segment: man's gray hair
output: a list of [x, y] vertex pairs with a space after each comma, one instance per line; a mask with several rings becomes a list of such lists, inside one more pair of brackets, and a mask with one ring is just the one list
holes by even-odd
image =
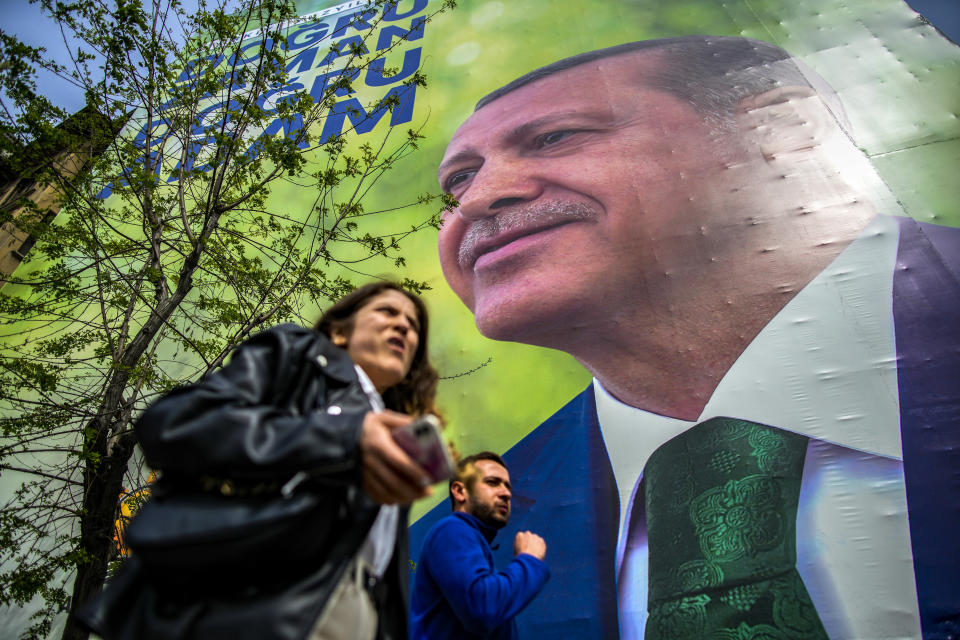
[[735, 108], [744, 98], [785, 86], [807, 86], [818, 93], [843, 131], [849, 133], [849, 124], [841, 103], [831, 86], [811, 69], [781, 48], [759, 40], [736, 37], [692, 35], [690, 36], [639, 41], [587, 52], [563, 59], [525, 74], [484, 97], [476, 104], [476, 110], [525, 85], [556, 73], [600, 59], [645, 51], [658, 54], [661, 65], [643, 80], [645, 85], [668, 92], [689, 103], [716, 132], [733, 131]]

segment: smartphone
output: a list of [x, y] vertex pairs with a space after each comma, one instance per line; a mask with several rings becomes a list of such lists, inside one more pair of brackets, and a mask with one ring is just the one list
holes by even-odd
[[428, 414], [416, 419], [408, 425], [393, 430], [392, 434], [395, 441], [405, 452], [427, 472], [433, 483], [447, 480], [453, 476], [455, 472], [454, 462], [442, 433], [440, 420], [436, 417]]

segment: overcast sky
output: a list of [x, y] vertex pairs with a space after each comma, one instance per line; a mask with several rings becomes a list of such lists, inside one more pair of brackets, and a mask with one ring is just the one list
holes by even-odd
[[[0, 12], [0, 29], [17, 36], [29, 45], [46, 47], [49, 54], [60, 60], [66, 60], [66, 53], [61, 35], [55, 23], [43, 16], [38, 4], [30, 4], [29, 0], [0, 0], [3, 6]], [[908, 0], [910, 5], [955, 42], [960, 42], [960, 0]], [[72, 112], [83, 107], [83, 96], [81, 91], [67, 82], [50, 75], [37, 78], [40, 89], [54, 102]]]

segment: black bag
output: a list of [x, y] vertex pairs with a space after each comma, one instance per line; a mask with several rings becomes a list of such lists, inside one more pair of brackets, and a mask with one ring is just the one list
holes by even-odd
[[224, 495], [220, 492], [164, 488], [161, 483], [151, 499], [140, 509], [126, 531], [125, 540], [152, 579], [168, 582], [188, 582], [194, 585], [198, 579], [223, 583], [255, 576], [259, 579], [296, 573], [307, 567], [328, 548], [331, 539], [342, 527], [343, 490], [325, 487], [323, 492], [305, 490], [285, 495], [276, 490], [256, 495]]

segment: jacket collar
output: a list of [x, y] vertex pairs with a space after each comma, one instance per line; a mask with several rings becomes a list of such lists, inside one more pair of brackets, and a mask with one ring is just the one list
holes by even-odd
[[466, 522], [481, 532], [488, 544], [492, 542], [499, 530], [484, 523], [474, 516], [467, 513], [457, 511], [452, 515], [459, 517]]
[[336, 346], [324, 334], [316, 334], [317, 338], [310, 347], [307, 353], [308, 359], [318, 366], [325, 375], [344, 383], [348, 383], [356, 379], [356, 374], [353, 361], [345, 350]]

